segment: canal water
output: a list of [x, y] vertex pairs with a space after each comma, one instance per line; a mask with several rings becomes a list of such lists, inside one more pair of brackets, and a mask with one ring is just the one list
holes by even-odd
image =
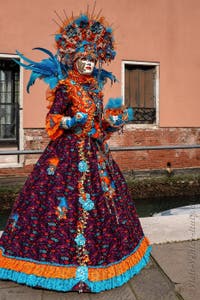
[[[188, 196], [170, 197], [156, 198], [138, 199], [134, 199], [134, 201], [139, 217], [149, 217], [153, 216], [153, 214], [161, 212], [167, 210], [179, 207], [190, 205], [200, 204], [200, 195], [196, 195], [194, 196]], [[11, 210], [7, 210], [7, 211], [0, 212], [0, 230], [3, 230], [6, 224], [8, 217], [10, 214]]]
[[3, 230], [4, 226], [5, 227], [8, 217], [9, 216], [11, 211], [9, 210], [5, 211], [1, 212], [0, 210], [0, 230]]
[[146, 199], [139, 200], [136, 199], [134, 200], [137, 211], [139, 217], [148, 217], [153, 216], [153, 214], [162, 212], [163, 211], [167, 210], [184, 206], [191, 205], [200, 204], [200, 195], [197, 195], [193, 196], [187, 196], [169, 197], [165, 197]]

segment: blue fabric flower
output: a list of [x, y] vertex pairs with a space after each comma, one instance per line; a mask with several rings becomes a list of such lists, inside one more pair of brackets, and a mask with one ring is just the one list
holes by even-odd
[[88, 278], [88, 267], [86, 266], [79, 266], [76, 271], [76, 279], [78, 279], [80, 281], [86, 281]]
[[75, 241], [78, 246], [82, 246], [85, 245], [86, 240], [84, 236], [82, 234], [78, 234], [75, 239]]
[[80, 195], [79, 199], [79, 203], [82, 204], [84, 203], [84, 200]]
[[90, 194], [87, 193], [86, 196], [86, 200], [84, 200], [80, 195], [79, 200], [79, 202], [82, 206], [83, 209], [87, 211], [89, 211], [93, 209], [94, 207], [94, 203], [90, 198]]
[[67, 200], [66, 197], [58, 197], [56, 198], [60, 201], [59, 206], [59, 207], [64, 208], [62, 207], [68, 208]]
[[88, 169], [88, 165], [86, 161], [83, 160], [79, 162], [78, 167], [79, 171], [82, 172], [86, 172]]
[[54, 175], [55, 173], [55, 166], [49, 166], [47, 169], [47, 174], [50, 175]]
[[89, 211], [93, 209], [94, 207], [94, 202], [91, 200], [86, 200], [82, 205], [83, 209], [87, 211]]

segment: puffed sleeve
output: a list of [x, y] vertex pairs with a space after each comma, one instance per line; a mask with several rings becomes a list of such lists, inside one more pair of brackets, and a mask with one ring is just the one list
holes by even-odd
[[53, 90], [48, 90], [47, 93], [47, 100], [54, 103], [51, 106], [49, 111], [46, 117], [46, 130], [49, 136], [52, 140], [54, 140], [63, 134], [63, 130], [60, 125], [62, 119], [65, 115], [69, 102], [67, 98], [67, 90], [65, 85], [59, 85], [58, 87]]

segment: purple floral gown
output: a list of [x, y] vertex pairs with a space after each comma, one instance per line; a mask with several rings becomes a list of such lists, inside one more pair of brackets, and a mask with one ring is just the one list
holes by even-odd
[[[127, 189], [127, 185], [124, 178], [110, 153], [106, 142], [99, 138], [99, 132], [105, 137], [108, 130], [97, 112], [99, 104], [102, 100], [100, 92], [95, 90], [91, 94], [87, 84], [80, 87], [78, 80], [69, 78], [70, 82], [62, 83], [55, 91], [55, 98], [47, 117], [47, 125], [53, 137], [36, 164], [15, 202], [3, 234], [0, 240], [0, 279], [10, 280], [30, 286], [60, 291], [99, 292], [117, 287], [125, 283], [142, 269], [148, 262], [151, 250], [148, 238], [144, 236], [134, 203]], [[92, 118], [88, 117], [91, 125], [84, 135], [78, 134], [87, 126], [77, 127], [67, 130], [60, 129], [59, 122], [61, 116], [72, 115], [76, 109], [87, 111], [92, 104], [94, 108]], [[69, 95], [82, 92], [80, 99], [85, 100], [74, 107]], [[71, 85], [71, 89], [66, 88], [66, 84]], [[86, 103], [88, 107], [84, 110]]]

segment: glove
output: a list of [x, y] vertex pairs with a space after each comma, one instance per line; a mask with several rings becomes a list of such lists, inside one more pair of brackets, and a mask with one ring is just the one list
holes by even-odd
[[124, 125], [125, 122], [122, 118], [122, 113], [121, 115], [111, 116], [110, 115], [110, 120], [114, 126], [119, 126]]
[[[133, 121], [134, 117], [134, 112], [132, 107], [125, 108], [123, 104], [123, 102], [122, 98], [118, 97], [119, 98], [110, 98], [107, 103], [105, 107], [105, 111], [109, 111], [110, 111], [110, 115], [109, 118], [113, 125], [116, 126], [120, 126], [126, 123], [126, 122]], [[109, 112], [108, 113], [107, 115], [109, 115]]]
[[68, 129], [73, 127], [77, 125], [77, 124], [81, 124], [82, 125], [86, 122], [87, 118], [87, 113], [77, 112], [75, 116], [73, 117], [63, 117], [61, 121], [61, 127], [65, 129]]

